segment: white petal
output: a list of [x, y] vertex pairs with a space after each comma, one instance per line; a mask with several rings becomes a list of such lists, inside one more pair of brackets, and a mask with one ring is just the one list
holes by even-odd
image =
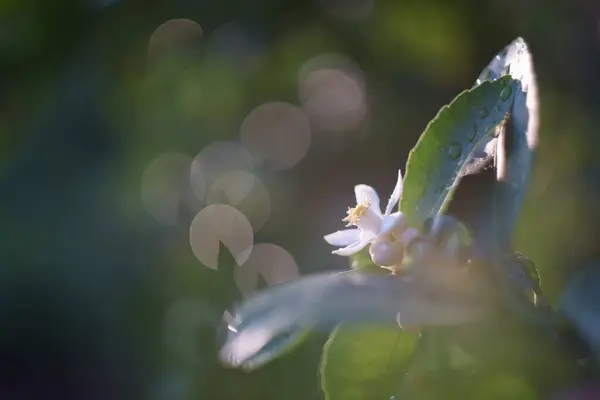
[[370, 207], [365, 214], [361, 216], [356, 224], [360, 230], [364, 233], [368, 233], [374, 237], [378, 235], [381, 229], [383, 217], [379, 211], [372, 208], [374, 207]]
[[395, 205], [397, 205], [400, 199], [402, 193], [403, 187], [403, 179], [402, 175], [401, 170], [398, 170], [398, 176], [396, 184], [394, 189], [390, 197], [385, 211], [385, 215], [390, 215], [391, 212]]
[[354, 254], [360, 251], [365, 247], [366, 247], [370, 240], [364, 240], [364, 238], [361, 238], [361, 240], [355, 242], [343, 248], [341, 248], [332, 252], [334, 254], [342, 256], [349, 256]]
[[406, 229], [407, 225], [407, 219], [405, 215], [401, 212], [397, 212], [390, 215], [384, 216], [381, 228], [380, 234], [386, 234], [392, 231], [402, 231]]
[[376, 191], [370, 186], [361, 184], [355, 186], [355, 193], [357, 204], [361, 204], [368, 199], [370, 200], [371, 209], [379, 215], [381, 215], [380, 200], [378, 195]]
[[348, 229], [346, 230], [341, 230], [324, 236], [324, 240], [328, 243], [335, 246], [347, 246], [351, 244], [360, 240], [360, 229]]
[[360, 241], [364, 241], [369, 242], [378, 237], [378, 233], [373, 232], [369, 231], [362, 231], [360, 237]]

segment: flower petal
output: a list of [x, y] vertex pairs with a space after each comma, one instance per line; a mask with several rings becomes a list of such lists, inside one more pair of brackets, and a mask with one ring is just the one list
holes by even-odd
[[404, 231], [407, 227], [407, 219], [405, 215], [401, 212], [397, 212], [390, 215], [384, 216], [380, 232], [381, 235], [386, 234], [392, 231]]
[[403, 187], [403, 179], [402, 175], [401, 170], [398, 170], [398, 176], [396, 184], [394, 189], [388, 201], [384, 215], [390, 215], [392, 210], [398, 203], [400, 199], [402, 193]]
[[360, 234], [360, 241], [363, 242], [361, 241], [369, 242], [374, 239], [378, 236], [378, 231], [377, 233], [372, 231], [366, 231], [362, 230]]
[[375, 210], [371, 206], [358, 220], [355, 224], [364, 234], [368, 233], [372, 238], [378, 235], [381, 229], [383, 217], [379, 210]]
[[351, 244], [360, 240], [360, 229], [348, 229], [346, 230], [341, 230], [324, 236], [324, 240], [328, 243], [335, 246], [347, 246]]
[[355, 193], [357, 204], [360, 204], [364, 202], [368, 199], [370, 202], [371, 208], [376, 214], [381, 215], [380, 200], [378, 195], [376, 191], [370, 186], [361, 184], [355, 186]]
[[360, 251], [365, 247], [367, 246], [370, 240], [364, 240], [362, 237], [361, 240], [359, 240], [345, 247], [333, 251], [332, 253], [337, 255], [344, 256], [350, 256]]

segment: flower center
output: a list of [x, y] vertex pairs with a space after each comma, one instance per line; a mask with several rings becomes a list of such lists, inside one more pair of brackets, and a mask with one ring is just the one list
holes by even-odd
[[367, 213], [371, 204], [370, 198], [366, 198], [365, 200], [353, 208], [349, 208], [347, 212], [347, 216], [341, 221], [348, 221], [347, 226], [358, 225], [360, 218], [365, 216]]

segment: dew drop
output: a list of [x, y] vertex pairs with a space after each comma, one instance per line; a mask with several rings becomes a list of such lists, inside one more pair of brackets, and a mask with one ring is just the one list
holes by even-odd
[[479, 117], [482, 119], [486, 118], [489, 114], [489, 112], [486, 108], [482, 108], [479, 112]]
[[467, 138], [469, 142], [473, 142], [477, 136], [478, 131], [477, 126], [478, 125], [473, 124]]
[[512, 87], [510, 86], [505, 86], [507, 87], [503, 88], [500, 94], [500, 97], [502, 101], [506, 101], [511, 97], [512, 91]]
[[452, 143], [449, 147], [448, 150], [448, 154], [450, 158], [455, 160], [459, 158], [462, 152], [462, 150], [460, 144], [456, 143]]

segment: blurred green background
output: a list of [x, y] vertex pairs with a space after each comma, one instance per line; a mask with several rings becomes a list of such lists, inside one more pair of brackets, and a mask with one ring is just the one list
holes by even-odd
[[[494, 55], [517, 36], [524, 37], [533, 52], [541, 99], [541, 142], [532, 184], [515, 237], [515, 248], [533, 259], [540, 270], [544, 289], [555, 302], [566, 279], [581, 265], [598, 257], [597, 201], [600, 188], [600, 163], [596, 158], [600, 73], [600, 3], [592, 1], [356, 0], [61, 0], [1, 0], [0, 5], [0, 219], [3, 230], [0, 242], [0, 397], [10, 399], [319, 399], [317, 369], [323, 337], [313, 339], [287, 357], [251, 374], [225, 369], [216, 360], [215, 322], [231, 304], [259, 287], [320, 270], [347, 267], [347, 260], [332, 255], [322, 236], [342, 227], [340, 220], [353, 202], [353, 184], [372, 184], [385, 200], [409, 151], [430, 119], [459, 92], [469, 87]], [[243, 274], [232, 275], [234, 261], [220, 254], [219, 271], [215, 271], [215, 220], [242, 233], [226, 238], [238, 263], [246, 263], [248, 242], [269, 244], [251, 255]], [[226, 202], [243, 212], [231, 218], [231, 208], [205, 209], [208, 204]], [[193, 219], [203, 209], [207, 219]]]

